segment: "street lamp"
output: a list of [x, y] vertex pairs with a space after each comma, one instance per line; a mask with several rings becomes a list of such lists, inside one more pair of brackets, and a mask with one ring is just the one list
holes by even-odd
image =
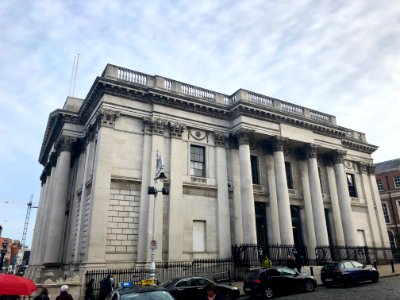
[[3, 241], [1, 253], [0, 266], [0, 273], [2, 272], [4, 256], [6, 255], [7, 251], [8, 242], [7, 239], [4, 239]]
[[[157, 248], [157, 241], [155, 238], [155, 227], [156, 211], [156, 207], [157, 195], [159, 191], [157, 187], [158, 180], [162, 180], [167, 178], [164, 173], [164, 164], [161, 156], [157, 149], [156, 160], [156, 167], [154, 181], [154, 186], [148, 186], [148, 195], [153, 194], [154, 196], [153, 210], [152, 239], [150, 244], [151, 254], [151, 258], [149, 274], [149, 279], [153, 281], [153, 285], [155, 281], [155, 251]], [[170, 191], [166, 188], [162, 188], [161, 192], [164, 195], [168, 195]]]

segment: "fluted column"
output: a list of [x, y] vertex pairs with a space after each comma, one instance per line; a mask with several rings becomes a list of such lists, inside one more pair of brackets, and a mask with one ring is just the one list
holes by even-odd
[[353, 218], [351, 206], [351, 200], [349, 194], [348, 186], [345, 172], [343, 164], [343, 158], [346, 153], [345, 151], [335, 151], [334, 156], [334, 167], [336, 180], [340, 211], [342, 219], [343, 228], [345, 240], [347, 246], [358, 246], [356, 233], [353, 222]]
[[293, 245], [294, 243], [291, 218], [290, 203], [287, 181], [284, 156], [283, 150], [285, 139], [279, 137], [275, 137], [273, 145], [274, 149], [274, 157], [275, 175], [277, 196], [278, 204], [281, 239], [282, 244]]
[[358, 165], [361, 177], [361, 181], [362, 191], [367, 204], [368, 212], [368, 217], [370, 225], [373, 245], [375, 247], [382, 247], [380, 238], [379, 227], [376, 215], [373, 201], [372, 197], [372, 193], [371, 189], [369, 185], [369, 180], [367, 172], [367, 164], [360, 162], [359, 161]]
[[375, 173], [375, 168], [373, 165], [369, 165], [367, 166], [368, 170], [369, 185], [371, 189], [373, 198], [372, 202], [376, 207], [376, 215], [377, 221], [379, 225], [379, 231], [381, 239], [382, 245], [377, 247], [390, 247], [390, 242], [388, 236], [386, 223], [384, 219], [384, 217], [381, 200], [380, 197], [376, 182]]
[[220, 132], [216, 132], [214, 136], [216, 148], [216, 160], [215, 164], [216, 168], [216, 176], [218, 189], [217, 200], [217, 207], [218, 241], [219, 257], [222, 258], [231, 256], [231, 239], [230, 216], [229, 202], [228, 183], [227, 171], [226, 152], [226, 148], [228, 144], [227, 136]]
[[102, 107], [97, 113], [96, 118], [96, 124], [98, 129], [97, 134], [97, 142], [94, 151], [94, 164], [91, 195], [92, 199], [91, 203], [90, 224], [88, 236], [87, 263], [103, 267], [105, 262], [107, 230], [107, 225], [110, 195], [111, 175], [113, 151], [114, 145], [113, 138], [115, 123], [120, 113]]
[[266, 166], [267, 172], [268, 183], [269, 199], [269, 212], [267, 222], [268, 227], [270, 232], [269, 241], [270, 244], [281, 244], [280, 228], [279, 221], [279, 215], [277, 195], [276, 186], [275, 172], [274, 161], [274, 157], [269, 153], [265, 153]]
[[316, 239], [317, 245], [322, 246], [329, 245], [329, 241], [326, 224], [322, 193], [321, 189], [321, 185], [319, 177], [317, 159], [317, 152], [319, 148], [315, 145], [309, 145], [307, 148], [307, 163], [309, 176], [310, 186], [310, 190], [313, 212]]
[[185, 151], [185, 145], [182, 141], [182, 135], [186, 128], [185, 125], [178, 123], [169, 123], [171, 142], [169, 165], [170, 174], [169, 183], [170, 181], [169, 191], [170, 191], [169, 195], [168, 232], [168, 261], [181, 261], [183, 256], [183, 234], [184, 236], [183, 227], [183, 185], [182, 162], [182, 155]]
[[305, 160], [300, 160], [300, 173], [303, 192], [304, 210], [304, 217], [306, 225], [307, 235], [307, 244], [308, 254], [310, 259], [315, 259], [315, 249], [317, 245], [316, 234], [317, 230], [314, 225], [313, 209], [312, 205], [310, 189], [309, 173], [307, 164]]
[[343, 227], [341, 215], [340, 210], [338, 195], [335, 173], [331, 160], [327, 158], [325, 161], [326, 170], [330, 194], [331, 202], [332, 213], [334, 226], [336, 242], [338, 246], [345, 246], [345, 240], [343, 231]]
[[251, 167], [250, 152], [249, 143], [249, 132], [242, 131], [238, 133], [239, 143], [240, 176], [241, 178], [241, 204], [242, 210], [243, 232], [244, 244], [257, 244], [256, 225], [254, 199], [252, 178]]
[[71, 156], [71, 150], [74, 139], [62, 137], [56, 144], [56, 148], [59, 153], [56, 169], [52, 202], [53, 202], [50, 214], [50, 218], [46, 249], [44, 263], [48, 265], [57, 265], [61, 264], [62, 252], [64, 239], [65, 221], [66, 218], [65, 209], [67, 198]]
[[243, 232], [242, 212], [241, 203], [241, 192], [240, 163], [238, 149], [238, 145], [233, 141], [231, 141], [231, 158], [232, 174], [231, 176], [233, 184], [233, 212], [234, 218], [233, 222], [234, 230], [234, 244], [239, 245], [244, 243]]

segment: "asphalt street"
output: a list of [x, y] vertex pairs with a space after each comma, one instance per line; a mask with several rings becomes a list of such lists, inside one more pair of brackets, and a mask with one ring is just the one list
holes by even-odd
[[[303, 293], [280, 296], [273, 299], [284, 300], [294, 299], [299, 300], [308, 300], [312, 299], [325, 300], [341, 299], [362, 300], [374, 299], [385, 300], [400, 300], [400, 276], [381, 278], [378, 283], [363, 283], [351, 288], [339, 287], [326, 288], [322, 286], [318, 286], [314, 292], [310, 293]], [[246, 296], [239, 299], [252, 299]]]

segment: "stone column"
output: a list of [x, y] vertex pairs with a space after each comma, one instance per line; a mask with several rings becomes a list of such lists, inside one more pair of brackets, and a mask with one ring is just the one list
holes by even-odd
[[228, 144], [227, 136], [219, 131], [214, 134], [214, 138], [216, 149], [216, 160], [215, 164], [216, 168], [216, 175], [218, 191], [217, 198], [217, 210], [218, 238], [218, 242], [219, 256], [217, 257], [223, 258], [231, 256], [231, 239], [230, 216], [229, 202], [228, 183], [227, 171], [226, 152], [226, 148]]
[[329, 240], [327, 230], [323, 200], [318, 170], [317, 157], [318, 146], [310, 144], [307, 148], [307, 163], [309, 176], [310, 186], [310, 191], [312, 203], [314, 221], [316, 240], [318, 246], [329, 246]]
[[338, 246], [345, 246], [345, 240], [343, 230], [343, 226], [340, 211], [336, 181], [335, 176], [335, 172], [332, 163], [331, 159], [325, 159], [325, 165], [326, 169], [329, 188], [330, 193], [332, 213], [335, 233], [336, 242]]
[[241, 190], [240, 165], [238, 149], [238, 145], [233, 141], [231, 141], [231, 158], [232, 172], [233, 192], [233, 212], [234, 218], [233, 222], [234, 230], [234, 244], [239, 245], [244, 244], [243, 231], [242, 213], [241, 202]]
[[170, 184], [169, 189], [170, 192], [169, 197], [168, 222], [169, 220], [168, 231], [168, 261], [181, 261], [183, 256], [183, 203], [183, 184], [182, 161], [182, 155], [185, 151], [185, 145], [182, 141], [182, 134], [186, 128], [183, 124], [177, 123], [169, 123], [170, 130], [171, 144], [170, 153], [169, 180]]
[[249, 143], [249, 132], [245, 131], [238, 132], [239, 144], [240, 175], [241, 179], [241, 206], [242, 210], [243, 232], [244, 244], [257, 244], [256, 225], [254, 199], [252, 178], [251, 167], [250, 152]]
[[315, 228], [314, 224], [313, 209], [312, 205], [310, 189], [309, 172], [307, 164], [305, 160], [299, 160], [300, 172], [302, 187], [303, 191], [304, 211], [304, 217], [306, 226], [307, 234], [307, 239], [308, 237], [307, 243], [308, 255], [310, 259], [315, 259], [315, 249], [317, 245], [316, 236], [316, 232], [319, 228]]
[[55, 266], [62, 264], [61, 260], [62, 256], [65, 229], [66, 211], [66, 205], [68, 193], [68, 186], [71, 158], [71, 150], [73, 142], [73, 139], [65, 137], [61, 137], [56, 144], [56, 149], [59, 154], [56, 167], [54, 187], [51, 212], [50, 213], [49, 228], [47, 236], [48, 241], [47, 242], [44, 262], [46, 265]]
[[347, 152], [338, 150], [334, 152], [334, 167], [337, 185], [337, 189], [339, 202], [340, 211], [342, 219], [343, 228], [346, 246], [358, 246], [357, 237], [353, 222], [353, 218], [351, 206], [351, 200], [349, 194], [348, 186], [345, 172], [343, 164], [343, 158]]
[[43, 206], [44, 210], [43, 215], [43, 219], [40, 226], [40, 233], [38, 245], [37, 261], [38, 265], [44, 264], [44, 260], [45, 254], [48, 237], [47, 235], [49, 226], [51, 209], [52, 208], [53, 190], [56, 174], [57, 155], [54, 151], [49, 157], [49, 160], [45, 168], [46, 174], [47, 176], [46, 181], [48, 184], [45, 195], [44, 200]]
[[270, 244], [281, 244], [280, 228], [279, 221], [279, 216], [277, 195], [276, 186], [275, 172], [274, 165], [274, 157], [269, 153], [265, 153], [266, 166], [267, 170], [268, 185], [269, 197], [269, 212], [268, 216], [267, 223], [270, 233], [269, 240]]
[[36, 265], [38, 264], [37, 260], [39, 248], [40, 231], [41, 223], [43, 220], [43, 213], [45, 209], [44, 204], [44, 199], [47, 187], [48, 187], [48, 182], [46, 182], [47, 176], [46, 172], [44, 169], [40, 177], [41, 183], [41, 190], [39, 203], [36, 218], [33, 237], [32, 242], [31, 253], [29, 261], [29, 265]]
[[384, 217], [381, 200], [379, 194], [379, 193], [376, 182], [375, 171], [375, 167], [372, 165], [368, 165], [368, 172], [369, 184], [372, 194], [371, 196], [373, 197], [372, 202], [376, 207], [376, 215], [377, 221], [379, 225], [379, 229], [382, 245], [377, 247], [384, 247], [388, 248], [390, 247], [390, 243], [387, 231], [387, 227], [385, 222]]
[[115, 123], [120, 113], [101, 107], [96, 116], [96, 124], [98, 129], [97, 136], [97, 146], [94, 155], [94, 165], [91, 193], [92, 201], [91, 200], [90, 224], [88, 236], [87, 263], [103, 267], [105, 263], [106, 248], [107, 226], [108, 215], [110, 195], [111, 176], [113, 149], [114, 148], [113, 137]]
[[274, 157], [275, 175], [277, 196], [279, 215], [279, 219], [281, 238], [281, 243], [287, 245], [293, 245], [294, 241], [292, 227], [289, 193], [288, 190], [286, 173], [284, 155], [283, 150], [285, 139], [277, 136], [274, 140], [273, 147], [274, 153]]

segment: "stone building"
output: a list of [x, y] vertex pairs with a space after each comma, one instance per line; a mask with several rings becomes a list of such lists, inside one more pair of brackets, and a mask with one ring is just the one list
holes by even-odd
[[[50, 113], [38, 161], [43, 165], [41, 197], [34, 234], [30, 264], [31, 272], [63, 266], [71, 271], [91, 268], [140, 266], [150, 261], [150, 245], [152, 234], [152, 216], [155, 216], [156, 261], [183, 261], [198, 258], [223, 258], [231, 256], [231, 245], [252, 244], [265, 245], [269, 244], [306, 245], [312, 259], [315, 247], [322, 245], [336, 245], [384, 247], [390, 245], [374, 173], [371, 155], [377, 148], [366, 141], [365, 134], [337, 125], [334, 116], [242, 89], [227, 95], [163, 77], [149, 75], [108, 64], [102, 75], [97, 77], [85, 99], [68, 97], [63, 108]], [[158, 185], [169, 189], [169, 196], [159, 195], [153, 212], [153, 195], [148, 195], [148, 187], [153, 185], [157, 150], [163, 157], [167, 179]]]
[[390, 244], [391, 248], [399, 248], [400, 246], [400, 196], [400, 159], [395, 159], [375, 164], [375, 173], [378, 189], [382, 203], [384, 217], [387, 227]]

